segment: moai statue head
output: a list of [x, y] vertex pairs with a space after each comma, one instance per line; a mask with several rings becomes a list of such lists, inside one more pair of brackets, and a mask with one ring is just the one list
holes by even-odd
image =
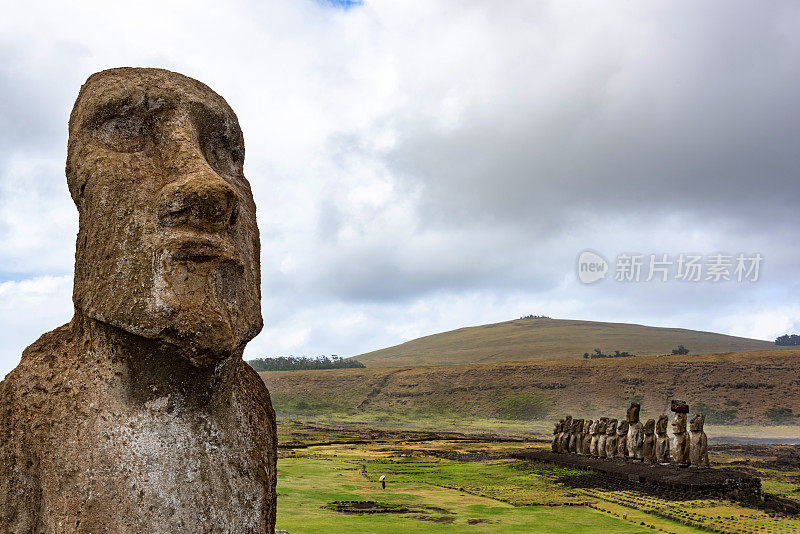
[[701, 413], [695, 413], [690, 422], [690, 432], [702, 432], [704, 426], [705, 414]]
[[626, 419], [630, 426], [630, 424], [638, 423], [639, 421], [640, 404], [634, 400], [630, 405], [627, 411], [627, 415]]
[[584, 434], [589, 435], [593, 434], [592, 433], [592, 428], [594, 424], [595, 424], [593, 420], [589, 419], [584, 422], [583, 431], [584, 429]]
[[554, 426], [553, 433], [554, 435], [558, 434], [562, 431], [563, 421], [564, 420], [560, 420], [553, 424], [555, 425]]
[[610, 436], [615, 435], [616, 433], [617, 427], [617, 423], [618, 423], [617, 419], [611, 419], [607, 422], [606, 429], [606, 434]]
[[667, 433], [668, 417], [665, 415], [660, 415], [656, 423], [655, 430], [656, 434], [660, 436], [665, 436]]
[[629, 425], [627, 421], [621, 421], [623, 422], [619, 422], [617, 429], [617, 435], [620, 436], [626, 436], [628, 432]]
[[179, 74], [159, 69], [121, 68], [94, 73], [82, 87], [70, 117], [66, 172], [69, 190], [80, 214], [73, 299], [76, 313], [175, 348], [195, 366], [209, 366], [239, 350], [261, 330], [259, 244], [255, 205], [250, 186], [243, 173], [244, 149], [243, 136], [236, 115], [223, 98], [202, 83]]
[[606, 417], [601, 417], [601, 418], [598, 423], [597, 428], [597, 432], [595, 432], [599, 435], [605, 434], [608, 420]]
[[583, 433], [584, 421], [583, 419], [579, 419], [575, 421], [575, 429], [574, 431], [578, 433]]
[[644, 423], [643, 430], [645, 435], [650, 435], [654, 434], [655, 430], [656, 423], [654, 419], [648, 419], [645, 424]]
[[687, 423], [686, 418], [686, 413], [676, 413], [675, 419], [673, 421], [672, 426], [673, 430], [673, 434], [678, 435], [686, 432], [686, 427]]
[[564, 431], [570, 432], [569, 431], [571, 430], [572, 426], [573, 419], [571, 415], [566, 415], [564, 421], [565, 422]]

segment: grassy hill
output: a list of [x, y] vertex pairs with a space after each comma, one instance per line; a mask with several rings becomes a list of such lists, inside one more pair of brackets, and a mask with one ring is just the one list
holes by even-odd
[[421, 421], [438, 417], [471, 419], [476, 418], [496, 418], [516, 420], [551, 419], [567, 413], [580, 417], [595, 418], [599, 416], [624, 417], [627, 406], [632, 399], [642, 402], [642, 417], [651, 417], [666, 412], [670, 398], [685, 399], [693, 410], [706, 412], [709, 424], [800, 424], [800, 349], [789, 349], [721, 354], [676, 356], [646, 356], [634, 358], [551, 360], [439, 367], [350, 369], [317, 371], [289, 371], [260, 373], [271, 394], [278, 415], [299, 415], [335, 417], [339, 415], [364, 415], [364, 419], [399, 418]]
[[673, 349], [682, 344], [695, 354], [776, 349], [773, 342], [684, 329], [652, 327], [633, 324], [551, 319], [520, 319], [499, 323], [465, 328], [423, 337], [394, 346], [353, 357], [368, 367], [393, 367], [443, 365], [576, 358], [599, 347], [605, 354], [618, 350], [644, 356], [670, 354]]

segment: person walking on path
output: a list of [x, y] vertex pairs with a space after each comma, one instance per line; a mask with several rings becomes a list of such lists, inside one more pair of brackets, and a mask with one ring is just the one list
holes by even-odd
[[380, 483], [381, 481], [382, 489], [386, 490], [385, 489], [386, 487], [385, 476], [386, 475], [381, 475], [379, 479]]

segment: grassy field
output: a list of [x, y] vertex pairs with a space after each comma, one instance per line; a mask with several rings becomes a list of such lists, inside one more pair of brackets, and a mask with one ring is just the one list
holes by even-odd
[[369, 367], [385, 367], [424, 366], [576, 358], [599, 347], [605, 354], [617, 350], [639, 355], [651, 355], [668, 354], [679, 345], [684, 345], [694, 354], [776, 349], [772, 342], [685, 329], [652, 327], [633, 324], [551, 319], [521, 319], [499, 323], [465, 328], [424, 337], [354, 357]]
[[[622, 418], [631, 400], [642, 402], [642, 418], [655, 417], [668, 411], [669, 399], [680, 398], [689, 402], [692, 410], [706, 412], [708, 425], [783, 425], [789, 428], [800, 423], [800, 349], [683, 356], [644, 356], [636, 358], [553, 360], [435, 367], [346, 369], [342, 370], [268, 372], [260, 374], [270, 390], [276, 411], [283, 416], [325, 417], [352, 421], [416, 424], [431, 420], [464, 424], [479, 420], [480, 426], [510, 424], [536, 425], [538, 420], [551, 421], [568, 413], [581, 418], [604, 416]], [[800, 432], [796, 427], [789, 435], [800, 439]]]
[[[507, 452], [546, 444], [527, 441], [482, 440], [479, 436], [427, 435], [397, 429], [395, 434], [360, 425], [331, 427], [294, 421], [282, 421], [279, 427], [281, 451], [278, 468], [278, 527], [294, 534], [328, 532], [359, 534], [497, 532], [662, 532], [685, 533], [701, 531], [783, 533], [800, 532], [800, 520], [726, 502], [708, 500], [668, 501], [636, 491], [621, 491], [600, 487], [574, 488], [562, 482], [583, 472], [548, 465], [501, 458]], [[766, 465], [756, 472], [764, 478], [765, 487], [785, 492], [785, 497], [800, 498], [788, 481], [797, 480], [800, 470], [776, 470], [769, 467], [770, 454], [786, 449], [772, 447], [756, 458]], [[713, 463], [727, 466], [755, 450], [735, 446], [712, 452]], [[389, 482], [383, 491], [377, 479], [384, 474]], [[338, 444], [315, 445], [339, 440]]]

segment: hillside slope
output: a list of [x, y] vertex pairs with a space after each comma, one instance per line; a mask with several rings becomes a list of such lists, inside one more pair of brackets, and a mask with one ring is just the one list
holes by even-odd
[[567, 413], [580, 417], [624, 417], [630, 399], [641, 401], [643, 417], [652, 417], [667, 410], [669, 399], [678, 398], [688, 401], [693, 412], [699, 409], [707, 413], [709, 423], [748, 424], [800, 424], [800, 349], [687, 356], [647, 356], [636, 358], [557, 360], [454, 366], [386, 369], [378, 368], [314, 371], [260, 372], [270, 391], [276, 411], [282, 415], [300, 414], [315, 415], [357, 414], [399, 416], [420, 420], [433, 416], [472, 418], [549, 419]]
[[672, 349], [682, 344], [694, 354], [776, 349], [774, 343], [765, 341], [686, 329], [651, 327], [633, 324], [551, 319], [522, 319], [505, 322], [465, 328], [419, 338], [399, 345], [363, 354], [353, 357], [368, 367], [388, 367], [442, 365], [575, 358], [599, 348], [606, 354], [618, 350], [640, 355], [657, 355], [670, 354]]

